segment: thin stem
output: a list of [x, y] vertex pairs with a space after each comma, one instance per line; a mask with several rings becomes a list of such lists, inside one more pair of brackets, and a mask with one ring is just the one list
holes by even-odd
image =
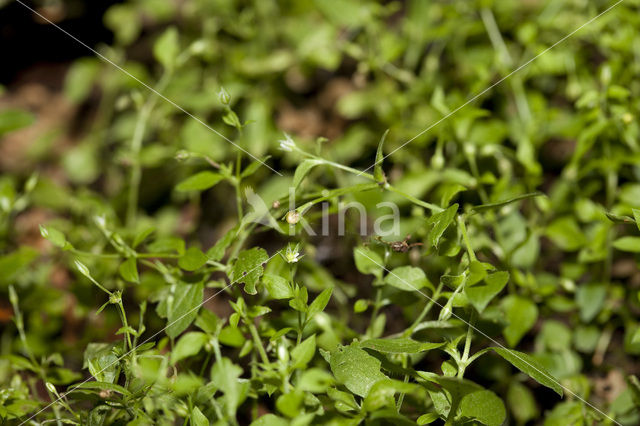
[[476, 261], [476, 257], [467, 234], [466, 226], [463, 218], [460, 214], [457, 219], [459, 224], [459, 225], [466, 247], [470, 262], [471, 261]]
[[405, 332], [405, 336], [410, 336], [415, 328], [428, 314], [432, 308], [439, 297], [443, 287], [443, 283], [441, 281], [433, 294], [433, 295], [429, 302], [425, 306], [419, 315], [409, 328]]
[[246, 321], [253, 340], [254, 341], [254, 345], [257, 349], [262, 361], [265, 365], [269, 365], [269, 360], [261, 340], [259, 335], [257, 329], [251, 320]]
[[457, 377], [462, 378], [464, 375], [465, 370], [468, 364], [471, 342], [476, 321], [477, 318], [475, 310], [472, 310], [467, 331], [466, 339], [462, 357], [458, 366], [458, 373]]
[[140, 153], [147, 125], [152, 111], [158, 99], [157, 93], [163, 91], [167, 84], [170, 78], [170, 73], [165, 73], [160, 79], [154, 92], [147, 100], [141, 109], [137, 119], [131, 143], [132, 168], [130, 177], [128, 198], [126, 222], [128, 227], [134, 226], [138, 204], [139, 193], [139, 189], [142, 173], [142, 169], [140, 161]]

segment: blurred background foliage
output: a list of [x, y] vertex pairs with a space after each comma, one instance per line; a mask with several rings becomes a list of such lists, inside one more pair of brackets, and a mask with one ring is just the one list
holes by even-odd
[[[93, 315], [102, 298], [69, 266], [69, 257], [41, 238], [38, 224], [52, 224], [85, 251], [100, 252], [107, 244], [92, 219], [103, 214], [128, 239], [153, 226], [156, 245], [194, 243], [208, 249], [235, 223], [234, 187], [225, 184], [199, 194], [179, 192], [174, 185], [203, 168], [203, 162], [175, 160], [182, 149], [222, 164], [235, 161], [238, 149], [140, 84], [144, 82], [258, 158], [273, 156], [266, 162], [285, 176], [261, 166], [248, 182], [269, 203], [285, 195], [299, 157], [276, 149], [286, 131], [301, 147], [336, 162], [364, 170], [373, 163], [379, 138], [388, 128], [384, 166], [389, 182], [412, 196], [445, 207], [455, 201], [462, 206], [495, 202], [540, 189], [547, 196], [472, 218], [471, 238], [481, 258], [511, 272], [508, 294], [494, 309], [517, 326], [501, 332], [507, 344], [536, 354], [553, 375], [628, 425], [639, 421], [626, 376], [638, 373], [637, 356], [640, 352], [638, 234], [633, 208], [640, 208], [639, 126], [640, 68], [639, 0], [627, 0], [549, 51], [544, 51], [613, 3], [599, 0], [420, 1], [416, 0], [382, 2], [347, 0], [285, 1], [136, 0], [120, 2], [36, 1], [37, 11], [80, 38], [140, 81], [104, 62], [14, 1], [2, 7], [3, 80], [0, 101], [0, 294], [1, 347], [0, 382], [27, 393], [6, 355], [21, 352], [7, 290], [11, 283], [20, 296], [29, 343], [36, 357], [63, 356], [50, 362], [63, 385], [78, 379], [84, 350], [90, 342], [109, 340], [120, 324], [117, 314]], [[576, 400], [557, 401], [548, 390], [532, 393], [503, 366], [488, 362], [473, 369], [479, 380], [498, 382], [514, 422], [540, 421], [550, 425], [583, 424], [584, 411]], [[359, 236], [310, 239], [308, 249], [319, 266], [309, 277], [343, 282], [345, 294], [333, 307], [357, 329], [367, 319], [349, 318], [349, 300], [372, 298], [363, 276], [354, 271], [351, 250]], [[408, 234], [424, 240], [427, 212], [393, 193], [374, 192], [352, 195], [373, 210], [379, 201], [396, 201], [403, 210], [400, 239]], [[306, 193], [357, 183], [356, 177], [320, 168], [313, 170], [300, 189]], [[128, 303], [133, 310], [163, 285], [157, 274], [143, 274]], [[116, 264], [95, 262], [89, 266], [101, 282], [120, 287]], [[539, 58], [460, 110], [456, 108], [543, 51]], [[139, 213], [128, 214], [131, 178], [139, 170]], [[244, 125], [240, 132], [219, 95], [222, 86], [230, 96], [230, 107]], [[250, 240], [267, 248], [277, 246], [272, 234], [258, 233]], [[421, 261], [430, 275], [446, 268], [439, 257]], [[415, 305], [392, 310], [409, 319], [416, 315]], [[223, 317], [230, 311], [221, 301], [210, 308]], [[160, 329], [164, 322], [151, 314], [147, 328]], [[423, 134], [424, 130], [455, 111], [452, 115]]]

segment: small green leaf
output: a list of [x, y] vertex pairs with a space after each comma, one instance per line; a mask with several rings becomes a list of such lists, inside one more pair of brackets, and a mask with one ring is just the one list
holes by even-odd
[[504, 288], [509, 279], [509, 273], [505, 271], [499, 271], [492, 274], [487, 275], [482, 282], [474, 285], [469, 285], [465, 286], [464, 291], [470, 303], [480, 312], [482, 312], [493, 298]]
[[300, 163], [297, 167], [294, 174], [292, 187], [297, 188], [309, 172], [316, 166], [324, 163], [324, 161], [319, 159], [307, 159]]
[[640, 253], [640, 237], [629, 236], [625, 236], [618, 239], [613, 242], [613, 247], [618, 250], [627, 252]]
[[199, 332], [187, 332], [178, 341], [171, 353], [171, 362], [174, 364], [185, 358], [198, 354], [204, 345], [208, 341], [208, 337], [205, 333]]
[[269, 293], [272, 298], [277, 299], [288, 299], [293, 297], [294, 295], [288, 280], [278, 275], [270, 274], [264, 274], [262, 281], [265, 287]]
[[178, 260], [178, 265], [183, 269], [187, 271], [194, 271], [200, 268], [205, 265], [208, 260], [207, 256], [198, 248], [192, 245]]
[[439, 415], [436, 413], [426, 413], [428, 414], [421, 415], [416, 421], [418, 425], [422, 425], [429, 424], [433, 422], [438, 419], [439, 419]]
[[504, 328], [502, 332], [509, 346], [515, 347], [526, 333], [534, 326], [538, 316], [538, 309], [535, 303], [526, 298], [516, 295], [509, 295], [502, 300], [501, 305], [504, 312], [505, 318], [508, 323], [507, 327]]
[[138, 283], [139, 281], [139, 277], [138, 273], [136, 260], [134, 257], [130, 257], [120, 264], [119, 268], [119, 272], [123, 279], [129, 282]]
[[209, 426], [210, 424], [207, 418], [206, 417], [200, 410], [197, 406], [194, 406], [192, 410], [191, 409], [190, 421], [190, 425], [195, 426]]
[[523, 424], [538, 417], [538, 410], [535, 399], [531, 391], [521, 383], [513, 381], [509, 386], [506, 400], [511, 412], [517, 421], [521, 424]]
[[234, 264], [229, 277], [232, 283], [244, 283], [245, 285], [244, 289], [247, 294], [257, 294], [256, 285], [264, 271], [264, 265], [269, 259], [267, 252], [263, 249], [255, 246], [254, 248], [240, 252], [236, 261]]
[[633, 216], [637, 226], [640, 231], [640, 210], [638, 209], [632, 209]]
[[211, 371], [211, 381], [216, 387], [224, 393], [226, 402], [225, 406], [227, 415], [235, 417], [235, 412], [242, 398], [242, 385], [238, 380], [243, 372], [241, 367], [235, 364], [228, 358], [224, 357], [217, 362], [213, 364]]
[[419, 387], [413, 383], [408, 383], [397, 380], [389, 379], [382, 379], [373, 384], [364, 401], [363, 408], [367, 411], [374, 412], [384, 407], [390, 406], [395, 407], [395, 402], [394, 395], [397, 393], [408, 393], [413, 391]]
[[389, 132], [389, 129], [387, 129], [382, 136], [379, 142], [376, 154], [374, 169], [374, 178], [377, 183], [382, 184], [386, 182], [386, 178], [383, 170], [382, 165], [384, 157], [383, 148], [384, 143]]
[[570, 216], [566, 216], [555, 220], [547, 227], [546, 234], [557, 246], [566, 251], [575, 251], [583, 247], [586, 243], [586, 239], [582, 231], [573, 217]]
[[26, 111], [15, 109], [6, 109], [0, 112], [0, 137], [7, 133], [29, 126], [35, 122], [35, 118], [34, 115]]
[[60, 248], [64, 248], [67, 243], [66, 239], [63, 233], [53, 227], [40, 225], [40, 232], [41, 236], [49, 241], [54, 245]]
[[303, 371], [296, 385], [299, 390], [315, 393], [322, 393], [326, 392], [328, 387], [334, 384], [334, 379], [332, 375], [323, 369], [319, 368], [311, 368]]
[[156, 60], [162, 64], [167, 69], [173, 69], [175, 65], [180, 49], [178, 38], [178, 33], [175, 27], [170, 27], [155, 41], [153, 48], [153, 53]]
[[462, 416], [475, 419], [488, 426], [498, 426], [502, 425], [506, 418], [506, 410], [502, 401], [496, 394], [488, 390], [483, 390], [470, 393], [464, 396], [460, 402], [459, 411]]
[[202, 191], [211, 188], [225, 178], [221, 175], [210, 171], [204, 171], [196, 174], [186, 179], [181, 182], [176, 186], [176, 190], [181, 192], [194, 191]]
[[156, 309], [159, 315], [167, 319], [167, 327], [165, 331], [169, 337], [175, 338], [189, 326], [197, 316], [199, 307], [201, 306], [203, 299], [203, 292], [204, 284], [201, 282], [196, 284], [189, 284], [183, 283], [175, 284], [175, 288], [171, 294], [160, 302]]
[[380, 370], [381, 362], [363, 350], [355, 346], [342, 346], [330, 353], [330, 366], [332, 371], [338, 382], [344, 384], [351, 392], [362, 397], [366, 396], [373, 385], [378, 381], [387, 378]]
[[328, 303], [331, 297], [333, 289], [334, 288], [330, 287], [321, 292], [314, 300], [309, 306], [307, 312], [307, 318], [310, 319], [314, 317], [317, 314], [323, 311]]
[[534, 193], [529, 193], [517, 196], [510, 199], [505, 200], [494, 203], [485, 204], [474, 207], [472, 211], [475, 213], [484, 211], [492, 209], [496, 209], [512, 203], [526, 199], [540, 196], [544, 196], [545, 194], [541, 192], [532, 192]]
[[378, 352], [395, 354], [406, 353], [413, 354], [428, 351], [432, 349], [440, 347], [444, 345], [444, 343], [419, 342], [409, 338], [392, 338], [390, 339], [372, 339], [366, 340], [360, 343], [360, 347], [371, 349]]
[[293, 368], [304, 368], [312, 359], [315, 353], [316, 349], [316, 338], [315, 334], [314, 334], [302, 342], [291, 351], [291, 357], [293, 361]]
[[604, 305], [606, 298], [607, 291], [606, 289], [606, 285], [599, 283], [588, 283], [578, 286], [576, 293], [576, 302], [580, 310], [580, 317], [583, 322], [589, 322], [598, 314]]
[[427, 225], [431, 225], [433, 226], [428, 235], [428, 240], [432, 247], [437, 247], [441, 237], [452, 222], [458, 210], [458, 204], [454, 204], [442, 212], [440, 212], [433, 215], [427, 220]]
[[384, 282], [389, 285], [404, 291], [417, 291], [426, 286], [431, 286], [423, 270], [419, 268], [408, 266], [402, 266], [393, 269], [385, 278]]
[[243, 179], [252, 175], [270, 158], [270, 156], [266, 156], [260, 160], [255, 160], [248, 166], [243, 170], [240, 177], [243, 178]]
[[553, 390], [561, 396], [563, 395], [563, 390], [558, 381], [536, 360], [529, 355], [525, 353], [500, 347], [490, 347], [489, 349], [494, 351], [521, 371], [529, 376], [539, 383]]
[[375, 252], [363, 247], [356, 247], [353, 252], [355, 264], [359, 272], [366, 275], [371, 274], [381, 278], [383, 269], [383, 259]]

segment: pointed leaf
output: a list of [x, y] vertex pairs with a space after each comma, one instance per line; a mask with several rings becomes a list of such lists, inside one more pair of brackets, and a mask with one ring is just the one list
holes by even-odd
[[521, 371], [529, 376], [539, 383], [552, 389], [561, 396], [563, 395], [563, 390], [559, 383], [539, 362], [529, 355], [525, 353], [500, 347], [490, 347], [489, 349], [494, 351]]
[[383, 353], [391, 353], [395, 354], [406, 353], [410, 354], [424, 352], [441, 346], [445, 343], [418, 342], [410, 338], [392, 338], [390, 339], [370, 339], [360, 343], [360, 347], [371, 349]]
[[433, 225], [433, 226], [428, 235], [429, 242], [433, 247], [437, 247], [440, 239], [453, 220], [458, 209], [458, 204], [454, 204], [442, 212], [440, 212], [433, 215], [427, 220], [427, 225]]
[[388, 128], [384, 133], [379, 142], [376, 154], [374, 169], [374, 178], [377, 183], [384, 183], [386, 180], [385, 175], [382, 168], [383, 158], [384, 160], [383, 146], [386, 138], [389, 132]]
[[225, 178], [221, 175], [210, 171], [203, 171], [192, 176], [186, 179], [181, 182], [176, 186], [176, 190], [181, 192], [194, 191], [202, 191], [211, 188]]

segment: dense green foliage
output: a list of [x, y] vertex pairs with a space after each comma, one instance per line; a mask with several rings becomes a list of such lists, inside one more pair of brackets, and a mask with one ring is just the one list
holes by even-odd
[[[76, 424], [300, 425], [315, 424], [543, 424], [547, 425], [638, 424], [640, 396], [636, 359], [640, 352], [640, 141], [640, 32], [640, 1], [626, 0], [547, 52], [548, 48], [613, 4], [605, 1], [392, 1], [338, 0], [292, 1], [132, 0], [110, 7], [103, 20], [114, 33], [114, 44], [96, 47], [100, 55], [79, 59], [69, 67], [64, 90], [67, 100], [86, 113], [79, 131], [59, 122], [54, 132], [33, 142], [28, 165], [0, 177], [0, 293], [7, 301], [0, 345], [0, 418], [9, 424], [54, 422]], [[21, 109], [0, 110], [0, 136], [16, 135], [40, 119]], [[396, 234], [376, 239], [372, 225], [390, 212], [380, 202], [397, 204], [400, 215]], [[342, 203], [357, 201], [366, 207], [368, 236], [363, 237], [356, 209], [350, 209], [343, 234], [336, 223]], [[75, 135], [75, 143], [55, 150], [56, 132]], [[466, 106], [465, 102], [497, 82], [501, 82]], [[290, 206], [290, 188], [295, 188], [295, 206]]]

